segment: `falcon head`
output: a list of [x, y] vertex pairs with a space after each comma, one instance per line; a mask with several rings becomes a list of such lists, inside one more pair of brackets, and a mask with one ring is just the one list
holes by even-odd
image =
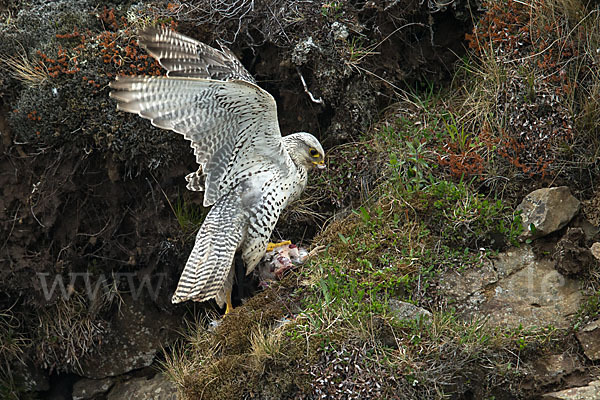
[[304, 132], [298, 132], [283, 138], [291, 155], [295, 162], [303, 165], [308, 170], [315, 168], [321, 169], [325, 168], [325, 153], [320, 143], [312, 134]]

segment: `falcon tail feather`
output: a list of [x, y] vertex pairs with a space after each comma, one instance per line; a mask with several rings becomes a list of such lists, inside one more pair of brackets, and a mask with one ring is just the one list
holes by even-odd
[[223, 288], [232, 265], [235, 253], [240, 244], [243, 240], [245, 231], [244, 218], [242, 210], [241, 199], [238, 193], [234, 190], [222, 198], [213, 206], [202, 225], [196, 237], [195, 244], [182, 273], [175, 293], [172, 298], [172, 303], [178, 303], [189, 300], [204, 301], [214, 298]]

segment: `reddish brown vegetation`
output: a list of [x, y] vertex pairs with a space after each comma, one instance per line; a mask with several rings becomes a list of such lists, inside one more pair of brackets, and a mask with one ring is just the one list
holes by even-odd
[[487, 11], [474, 28], [472, 34], [467, 34], [466, 38], [475, 55], [480, 58], [493, 57], [506, 76], [496, 91], [496, 118], [503, 121], [503, 129], [495, 134], [498, 139], [498, 154], [530, 176], [537, 175], [543, 176], [556, 165], [561, 156], [562, 149], [575, 141], [572, 94], [577, 88], [575, 81], [582, 71], [574, 72], [572, 67], [580, 53], [582, 30], [574, 30], [566, 17], [544, 20], [536, 14], [537, 8], [542, 6], [538, 1], [529, 5], [509, 0], [505, 2], [489, 1], [483, 3]]
[[140, 49], [136, 40], [132, 38], [135, 33], [125, 17], [117, 18], [113, 9], [109, 9], [105, 7], [98, 17], [107, 29], [95, 35], [88, 31], [82, 34], [76, 26], [72, 32], [65, 34], [57, 34], [55, 38], [71, 42], [75, 41], [79, 44], [69, 47], [58, 45], [57, 56], [50, 56], [42, 52], [38, 51], [40, 58], [35, 70], [44, 71], [52, 78], [63, 76], [74, 75], [81, 71], [79, 60], [85, 55], [89, 58], [91, 52], [97, 48], [105, 67], [94, 71], [94, 77], [82, 76], [81, 80], [97, 89], [101, 86], [97, 79], [103, 77], [111, 78], [116, 75], [161, 75], [161, 68], [157, 61]]

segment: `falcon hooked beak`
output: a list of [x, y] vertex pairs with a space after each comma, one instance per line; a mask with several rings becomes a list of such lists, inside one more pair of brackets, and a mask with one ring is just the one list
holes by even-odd
[[322, 159], [316, 162], [313, 162], [313, 163], [318, 169], [322, 169], [326, 168], [326, 166], [324, 160], [325, 159]]

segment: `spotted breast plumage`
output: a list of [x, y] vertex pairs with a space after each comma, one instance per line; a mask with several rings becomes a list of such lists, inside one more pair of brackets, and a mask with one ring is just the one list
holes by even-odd
[[253, 78], [229, 49], [223, 46], [218, 50], [188, 37], [169, 30], [148, 29], [140, 34], [140, 43], [167, 71], [167, 77], [120, 77], [111, 83], [111, 97], [117, 100], [119, 110], [135, 113], [151, 121], [153, 125], [180, 133], [189, 140], [200, 168], [186, 177], [189, 190], [204, 190], [204, 205], [212, 207], [198, 233], [194, 247], [185, 266], [172, 301], [176, 303], [188, 300], [205, 301], [214, 298], [220, 306], [227, 304], [227, 313], [231, 310], [231, 293], [234, 271], [232, 267], [235, 251], [240, 251], [248, 274], [254, 269], [265, 253], [268, 241], [282, 210], [304, 190], [309, 169], [324, 167], [324, 151], [318, 140], [312, 134], [301, 132], [282, 137], [278, 125], [275, 101], [271, 95], [258, 86]]

